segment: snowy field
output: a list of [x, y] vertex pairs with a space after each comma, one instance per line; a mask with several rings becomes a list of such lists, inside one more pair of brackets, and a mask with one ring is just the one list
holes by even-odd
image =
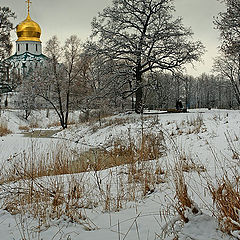
[[[223, 186], [224, 179], [239, 196], [240, 136], [240, 110], [219, 110], [195, 109], [185, 113], [170, 113], [138, 115], [134, 113], [117, 115], [88, 123], [78, 123], [79, 112], [72, 114], [70, 127], [62, 132], [53, 113], [47, 119], [44, 111], [37, 112], [26, 121], [21, 116], [20, 111], [8, 110], [1, 113], [0, 122], [6, 124], [11, 133], [0, 138], [0, 155], [1, 177], [0, 194], [1, 198], [0, 225], [1, 240], [33, 240], [37, 239], [54, 240], [64, 239], [69, 240], [147, 240], [162, 239], [173, 240], [240, 239], [240, 209], [234, 206], [234, 219], [227, 215], [222, 216], [215, 194], [220, 193], [213, 191], [222, 188], [222, 197], [227, 191]], [[84, 152], [90, 153], [87, 157], [85, 171], [68, 174], [66, 169], [56, 176], [54, 167], [38, 177], [33, 172], [38, 161], [49, 165], [48, 156], [52, 159], [61, 157], [76, 165]], [[120, 153], [115, 152], [120, 149], [124, 153], [141, 158], [139, 162], [104, 166], [105, 157], [113, 161], [113, 156], [120, 159]], [[187, 207], [178, 198], [186, 190], [191, 206]], [[133, 155], [130, 146], [140, 146], [145, 146], [139, 149], [138, 155]], [[48, 130], [55, 131], [53, 136], [45, 137], [39, 134]], [[32, 175], [26, 175], [28, 166], [32, 167]], [[120, 141], [121, 148], [115, 147]], [[107, 154], [111, 152], [111, 159]]]

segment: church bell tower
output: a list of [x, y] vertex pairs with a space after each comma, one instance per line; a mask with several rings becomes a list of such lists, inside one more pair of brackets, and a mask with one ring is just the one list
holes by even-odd
[[41, 55], [42, 53], [42, 44], [40, 39], [41, 33], [41, 29], [39, 25], [31, 19], [30, 14], [30, 0], [27, 0], [28, 8], [28, 14], [26, 19], [18, 25], [17, 24], [16, 30], [18, 38], [16, 42], [16, 55], [20, 55], [25, 53], [29, 53], [35, 55]]
[[40, 39], [41, 33], [41, 29], [39, 25], [31, 19], [30, 14], [30, 7], [31, 1], [27, 0], [27, 18], [19, 24], [17, 25], [16, 30], [17, 35], [16, 48], [16, 53], [5, 60], [9, 67], [9, 75], [12, 79], [13, 85], [17, 86], [24, 78], [28, 73], [38, 67], [44, 66], [49, 57], [42, 54], [42, 43]]

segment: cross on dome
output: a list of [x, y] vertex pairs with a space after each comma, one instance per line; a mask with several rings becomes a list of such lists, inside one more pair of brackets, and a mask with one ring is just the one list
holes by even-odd
[[24, 21], [17, 25], [16, 30], [18, 38], [17, 42], [18, 41], [20, 42], [23, 41], [27, 41], [40, 42], [41, 29], [39, 25], [31, 19], [30, 14], [30, 4], [32, 3], [31, 0], [25, 0], [25, 1], [27, 4], [28, 13], [27, 17]]
[[28, 16], [30, 13], [30, 4], [33, 3], [29, 0], [26, 0], [26, 2], [28, 5]]

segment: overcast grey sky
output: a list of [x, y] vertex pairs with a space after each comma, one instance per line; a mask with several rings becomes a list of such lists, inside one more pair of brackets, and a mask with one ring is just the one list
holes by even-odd
[[[62, 42], [68, 37], [73, 34], [78, 35], [83, 41], [91, 34], [91, 21], [94, 16], [105, 7], [111, 4], [112, 0], [31, 0], [31, 18], [41, 26], [42, 32], [41, 40], [44, 46], [45, 42], [53, 35], [57, 35]], [[203, 56], [204, 63], [196, 64], [195, 70], [188, 66], [188, 73], [197, 76], [204, 72], [208, 73], [211, 69], [212, 63], [212, 58], [217, 55], [217, 47], [219, 44], [218, 38], [219, 34], [214, 28], [212, 21], [214, 16], [216, 16], [218, 12], [224, 10], [224, 6], [220, 4], [217, 0], [175, 0], [176, 12], [176, 16], [183, 16], [183, 21], [186, 27], [191, 27], [194, 33], [194, 39], [201, 40], [206, 47], [207, 53]], [[26, 18], [27, 13], [25, 0], [0, 0], [0, 6], [9, 6], [17, 14], [17, 19], [13, 21], [15, 26]], [[13, 41], [17, 39], [16, 34], [13, 34]]]

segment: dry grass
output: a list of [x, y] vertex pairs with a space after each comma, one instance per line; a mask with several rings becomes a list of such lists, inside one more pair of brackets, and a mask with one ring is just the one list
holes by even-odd
[[30, 128], [29, 126], [19, 126], [19, 130], [27, 132], [31, 129]]
[[[1, 192], [4, 192], [3, 203], [3, 207], [12, 214], [30, 215], [39, 220], [39, 229], [50, 225], [51, 219], [55, 219], [66, 218], [83, 225], [86, 230], [91, 230], [97, 227], [89, 220], [83, 210], [97, 207], [103, 211], [118, 211], [122, 208], [130, 201], [136, 201], [155, 191], [157, 185], [164, 182], [164, 172], [161, 167], [160, 163], [152, 160], [159, 159], [163, 154], [163, 138], [162, 134], [157, 135], [151, 134], [144, 134], [141, 143], [115, 141], [112, 147], [105, 149], [93, 149], [85, 153], [79, 154], [62, 145], [56, 147], [52, 147], [43, 154], [39, 154], [38, 147], [33, 144], [30, 154], [26, 153], [13, 157], [5, 163], [1, 173]], [[76, 175], [73, 173], [81, 173]]]
[[[215, 186], [211, 184], [209, 184], [209, 189], [213, 199], [213, 201], [216, 206], [217, 212], [217, 216], [222, 230], [227, 233], [231, 234], [235, 231], [240, 231], [240, 177], [238, 176], [234, 176], [233, 181], [230, 181], [227, 176], [222, 177], [224, 178], [218, 180], [218, 182], [217, 186]], [[240, 237], [240, 235], [237, 236]]]
[[98, 171], [118, 166], [129, 164], [134, 164], [141, 161], [148, 161], [158, 159], [165, 154], [165, 148], [163, 144], [163, 136], [161, 132], [157, 134], [143, 134], [141, 142], [136, 143], [130, 138], [124, 141], [120, 139], [110, 142], [108, 148], [101, 148], [91, 149], [83, 153], [79, 154], [76, 151], [74, 154], [75, 158], [73, 162], [72, 161], [72, 166], [77, 169], [81, 169], [81, 171], [92, 171], [90, 170]]
[[203, 129], [204, 123], [202, 114], [198, 114], [196, 117], [188, 118], [186, 122], [189, 127], [190, 125], [190, 128], [188, 128], [187, 133], [188, 134], [198, 134], [198, 133], [206, 131], [206, 130], [204, 127]]
[[[96, 208], [104, 212], [114, 211], [118, 211], [127, 206], [127, 203], [137, 201], [154, 192], [158, 184], [165, 182], [165, 172], [160, 161], [154, 161], [161, 157], [165, 152], [163, 135], [162, 132], [156, 133], [147, 133], [143, 131], [138, 143], [130, 137], [124, 141], [119, 139], [112, 141], [107, 148], [101, 148], [91, 149], [83, 153], [73, 151], [65, 146], [52, 147], [46, 154], [40, 154], [35, 150], [38, 146], [33, 146], [31, 154], [24, 153], [9, 160], [8, 165], [2, 172], [1, 177], [1, 188], [5, 190], [6, 195], [3, 206], [12, 214], [29, 214], [39, 220], [39, 229], [49, 226], [51, 219], [55, 219], [66, 218], [73, 222], [81, 223], [87, 231], [97, 228], [88, 218], [84, 209], [92, 209]], [[187, 184], [184, 177], [184, 173], [192, 171], [200, 172], [205, 171], [204, 167], [195, 163], [190, 156], [183, 153], [178, 156], [178, 161], [173, 171], [176, 195], [176, 209], [184, 223], [189, 221], [186, 211], [190, 209], [193, 214], [198, 213], [199, 209], [195, 205], [193, 201], [189, 196]], [[183, 129], [190, 125], [193, 130], [192, 133], [198, 133], [203, 126], [203, 122], [201, 116], [196, 117], [176, 126], [181, 134], [187, 133]], [[102, 128], [108, 126], [123, 125], [135, 120], [123, 118], [109, 119], [105, 118], [96, 119], [96, 129]], [[153, 124], [158, 123], [158, 119], [154, 119]], [[225, 187], [221, 192], [226, 192]], [[81, 173], [76, 175], [73, 173]]]
[[34, 119], [36, 120], [32, 120], [29, 125], [30, 130], [31, 129], [35, 128], [39, 128], [39, 125], [38, 120]]
[[192, 155], [188, 155], [184, 152], [182, 152], [179, 157], [179, 161], [181, 162], [181, 168], [183, 172], [190, 172], [194, 171], [199, 173], [207, 171], [206, 170], [206, 168], [201, 164], [197, 164], [193, 159], [191, 156]]
[[[7, 181], [12, 181], [19, 176], [31, 176], [31, 178], [36, 178], [44, 176], [50, 176], [79, 173], [89, 171], [98, 171], [122, 165], [130, 164], [134, 164], [141, 161], [146, 161], [158, 159], [164, 154], [165, 150], [163, 144], [163, 137], [162, 132], [158, 134], [143, 134], [143, 138], [141, 142], [137, 144], [130, 139], [126, 142], [119, 140], [115, 140], [112, 147], [108, 147], [108, 149], [91, 149], [88, 151], [81, 153], [72, 150], [61, 144], [51, 148], [44, 154], [40, 154], [34, 149], [39, 147], [34, 145], [32, 152], [30, 154], [24, 153], [11, 160], [11, 163], [8, 169], [8, 173], [3, 175], [9, 178]], [[46, 137], [45, 133], [42, 137]], [[39, 135], [38, 131], [36, 134]]]
[[[47, 128], [57, 127], [61, 127], [61, 125], [60, 121], [56, 121], [49, 123], [47, 126]], [[72, 125], [77, 124], [77, 121], [71, 120], [68, 121], [68, 126]]]
[[50, 123], [46, 126], [49, 128], [54, 127], [60, 127], [61, 125], [60, 121], [56, 121], [54, 122]]
[[183, 172], [183, 169], [180, 162], [180, 164], [176, 164], [174, 171], [174, 177], [175, 189], [176, 193], [175, 198], [177, 199], [177, 203], [175, 207], [176, 211], [177, 211], [181, 218], [185, 223], [189, 222], [189, 220], [186, 214], [185, 215], [186, 210], [192, 209], [191, 210], [192, 214], [196, 214], [200, 211], [199, 210], [195, 205], [191, 198], [189, 196], [188, 191]]
[[10, 182], [14, 182], [19, 180], [28, 179], [33, 179], [45, 176], [49, 176], [67, 174], [74, 173], [73, 167], [71, 164], [74, 158], [70, 150], [62, 145], [58, 145], [54, 147], [50, 146], [45, 153], [39, 153], [38, 150], [39, 146], [33, 143], [32, 148], [30, 154], [25, 152], [13, 157], [7, 161], [4, 165], [4, 169], [2, 169], [1, 179], [1, 183]]
[[175, 123], [175, 129], [170, 132], [170, 136], [174, 137], [172, 136], [187, 134], [187, 135], [191, 134], [195, 134], [202, 133], [207, 131], [206, 127], [204, 125], [203, 116], [200, 114], [197, 115], [192, 117], [187, 118], [187, 120], [183, 120], [182, 122], [176, 122], [178, 121], [172, 122], [167, 121], [166, 125], [169, 125]]
[[203, 115], [199, 113], [196, 117], [188, 118], [187, 121], [188, 125], [193, 126], [199, 125], [202, 126], [204, 122], [203, 121]]
[[232, 235], [238, 239], [240, 239], [240, 186], [239, 163], [239, 151], [238, 146], [234, 144], [234, 140], [232, 139], [232, 135], [228, 131], [224, 134], [228, 144], [228, 150], [230, 150], [233, 154], [232, 158], [228, 157], [226, 158], [222, 154], [220, 158], [217, 153], [212, 149], [212, 153], [214, 157], [215, 165], [215, 169], [216, 173], [214, 178], [208, 175], [205, 178], [209, 191], [213, 201], [213, 208], [212, 212], [214, 216], [218, 219], [219, 224], [222, 231]]
[[0, 137], [5, 136], [12, 133], [8, 128], [8, 126], [6, 122], [1, 122], [0, 125]]
[[91, 129], [93, 133], [99, 130], [99, 129], [103, 129], [107, 127], [111, 127], [115, 126], [124, 125], [137, 122], [136, 121], [136, 119], [134, 118], [119, 117], [115, 118], [109, 118], [107, 115], [106, 117], [101, 119], [101, 120], [93, 122], [89, 122], [90, 125], [92, 126]]
[[[130, 140], [127, 142], [117, 140], [113, 142], [113, 146], [106, 149], [91, 149], [88, 151], [81, 153], [72, 150], [62, 144], [50, 147], [45, 153], [40, 154], [38, 151], [39, 146], [33, 145], [30, 153], [23, 153], [8, 160], [7, 167], [2, 174], [0, 179], [2, 183], [6, 182], [19, 180], [23, 177], [33, 178], [33, 179], [45, 176], [53, 176], [58, 175], [79, 173], [89, 171], [98, 171], [122, 165], [130, 164], [134, 164], [141, 161], [146, 161], [158, 159], [164, 154], [163, 137], [162, 133], [157, 134], [144, 134], [141, 143], [137, 144]], [[36, 131], [32, 133], [29, 133], [31, 137], [48, 137], [55, 132], [50, 131], [44, 132]]]
[[[240, 160], [240, 154], [239, 147], [236, 143], [235, 145], [236, 140], [235, 140], [237, 137], [235, 133], [235, 136], [232, 137], [232, 135], [228, 130], [225, 134], [225, 137], [227, 141], [230, 151], [231, 149], [232, 155], [232, 159], [236, 160]], [[232, 138], [234, 137], [235, 139]]]
[[196, 204], [191, 198], [188, 191], [189, 183], [190, 182], [186, 182], [185, 177], [188, 173], [193, 171], [199, 174], [206, 170], [203, 166], [194, 162], [190, 154], [186, 154], [185, 151], [180, 149], [172, 138], [170, 138], [173, 150], [174, 149], [173, 153], [174, 163], [173, 167], [171, 167], [172, 162], [168, 164], [171, 172], [172, 178], [174, 185], [174, 190], [175, 196], [173, 202], [175, 211], [179, 214], [180, 219], [185, 223], [189, 223], [189, 215], [202, 213]]
[[61, 178], [47, 179], [48, 183], [47, 185], [40, 181], [39, 180], [29, 179], [22, 182], [19, 181], [7, 189], [6, 190], [11, 193], [4, 198], [3, 205], [4, 209], [13, 215], [31, 216], [39, 221], [36, 230], [43, 230], [49, 227], [52, 220], [57, 219], [68, 219], [73, 222], [79, 223], [89, 230], [94, 229], [94, 225], [89, 222], [85, 216], [80, 204], [83, 202], [83, 191], [84, 187], [80, 179], [75, 179], [72, 175], [67, 181], [68, 185], [66, 189], [65, 184], [67, 183]]

